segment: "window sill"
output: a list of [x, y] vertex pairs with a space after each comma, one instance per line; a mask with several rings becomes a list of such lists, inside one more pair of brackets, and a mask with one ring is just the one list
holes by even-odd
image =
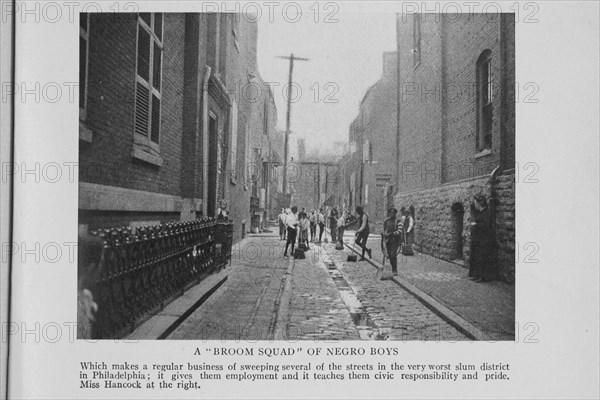
[[146, 151], [141, 148], [134, 145], [132, 153], [132, 157], [145, 162], [159, 167], [163, 167], [163, 159], [158, 155], [150, 153]]
[[79, 120], [79, 140], [83, 142], [90, 143], [92, 143], [93, 139], [93, 131], [86, 127], [84, 121]]
[[491, 149], [486, 149], [482, 150], [478, 153], [475, 155], [475, 159], [477, 159], [485, 157], [491, 155], [492, 153]]

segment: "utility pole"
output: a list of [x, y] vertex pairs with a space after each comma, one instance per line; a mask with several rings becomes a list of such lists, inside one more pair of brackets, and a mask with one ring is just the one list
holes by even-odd
[[289, 138], [290, 128], [291, 106], [292, 80], [294, 60], [303, 61], [310, 61], [306, 58], [295, 57], [293, 53], [291, 53], [290, 56], [278, 56], [278, 58], [286, 59], [290, 59], [289, 70], [288, 85], [287, 98], [288, 96], [287, 103], [286, 126], [284, 149], [284, 158], [283, 181], [283, 193], [287, 195], [287, 175], [288, 153]]

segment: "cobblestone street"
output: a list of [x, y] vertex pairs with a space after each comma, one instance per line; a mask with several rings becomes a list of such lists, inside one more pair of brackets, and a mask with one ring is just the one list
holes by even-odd
[[[468, 268], [420, 253], [416, 251], [414, 256], [398, 255], [398, 270], [401, 278], [413, 285], [443, 304], [479, 329], [491, 340], [515, 340], [515, 289], [513, 285], [498, 281], [482, 283], [477, 283], [468, 279]], [[383, 255], [380, 245], [380, 235], [370, 235], [367, 245], [372, 249], [373, 262], [378, 263], [382, 261]], [[354, 239], [354, 232], [349, 230], [343, 238], [347, 246], [351, 246]]]
[[291, 257], [283, 257], [284, 242], [272, 234], [252, 235], [236, 245], [228, 279], [216, 292], [171, 333], [169, 339], [222, 340], [252, 341], [257, 340], [307, 340], [322, 341], [347, 340], [468, 340], [465, 336], [392, 281], [380, 281], [376, 279], [374, 267], [366, 262], [345, 262], [350, 250], [335, 250], [332, 243], [312, 244], [304, 260], [296, 260]]

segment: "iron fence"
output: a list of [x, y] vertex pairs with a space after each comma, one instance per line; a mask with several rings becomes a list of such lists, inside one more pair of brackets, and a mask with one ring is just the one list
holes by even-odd
[[92, 291], [98, 306], [93, 331], [93, 338], [115, 338], [122, 337], [132, 331], [149, 316], [162, 309], [171, 301], [212, 273], [226, 266], [231, 258], [233, 223], [228, 220], [218, 220], [214, 218], [204, 218], [196, 220], [176, 222], [137, 228], [118, 228], [104, 229], [91, 233], [103, 239], [102, 259], [95, 272], [95, 283]]

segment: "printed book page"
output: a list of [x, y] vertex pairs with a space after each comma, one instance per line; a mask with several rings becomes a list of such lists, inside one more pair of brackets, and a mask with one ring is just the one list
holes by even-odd
[[[3, 396], [9, 399], [392, 398], [494, 399], [599, 398], [598, 139], [599, 3], [590, 1], [440, 2], [295, 2], [101, 1], [89, 2], [1, 1], [3, 43], [2, 96], [2, 310]], [[14, 79], [5, 63], [4, 42], [14, 25]]]

